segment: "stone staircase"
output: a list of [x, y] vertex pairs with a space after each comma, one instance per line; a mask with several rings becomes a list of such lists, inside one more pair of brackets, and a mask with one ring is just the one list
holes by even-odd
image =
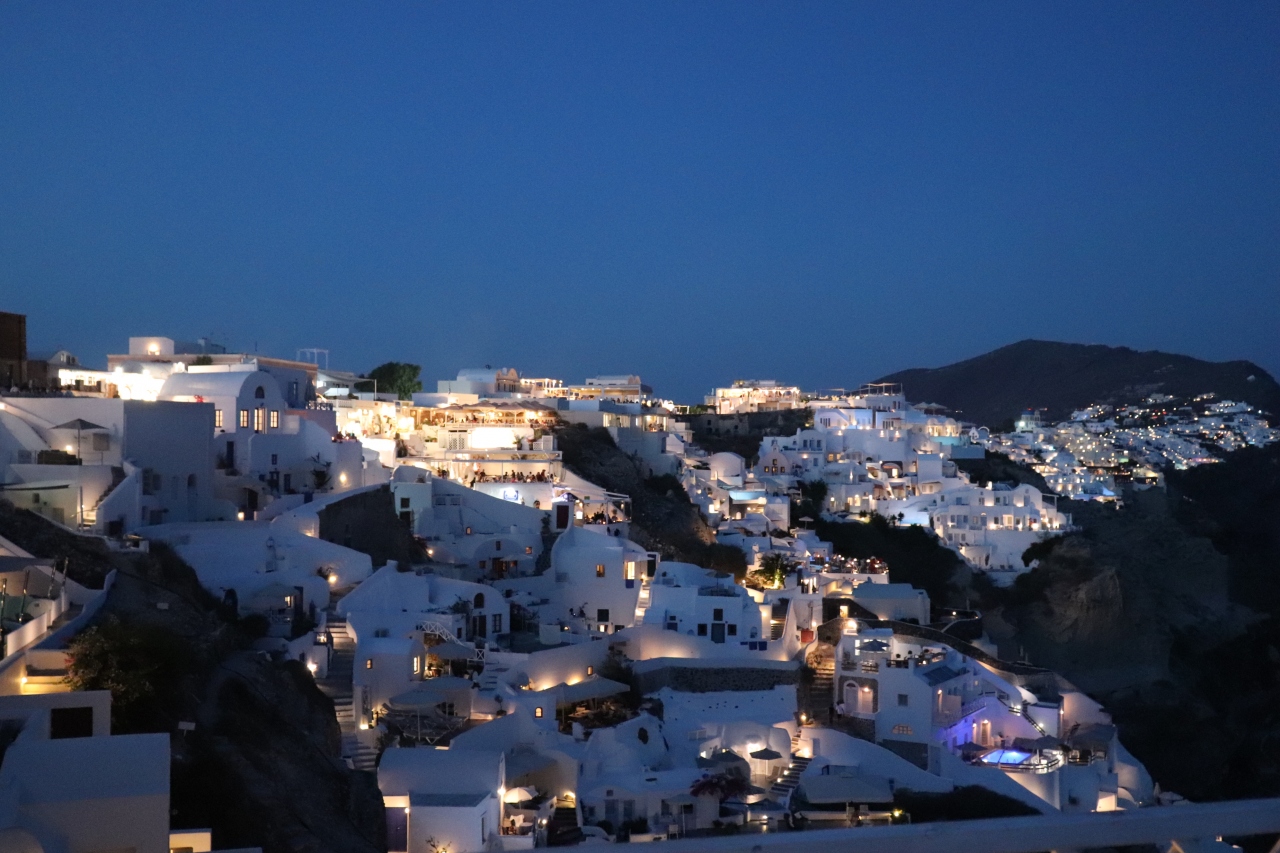
[[333, 700], [337, 719], [342, 735], [342, 756], [353, 769], [372, 771], [376, 769], [376, 749], [361, 743], [359, 739], [353, 694], [353, 677], [354, 643], [347, 631], [346, 619], [331, 610], [327, 612], [327, 628], [332, 648], [326, 677], [318, 682], [320, 689]]
[[583, 840], [584, 836], [578, 822], [577, 811], [574, 806], [561, 805], [558, 803], [548, 824], [547, 839], [548, 846], [568, 846], [577, 844]]
[[798, 754], [800, 739], [798, 731], [792, 738], [791, 753], [791, 760], [789, 765], [782, 775], [771, 787], [770, 794], [782, 805], [788, 805], [791, 797], [798, 785], [801, 774], [806, 770], [812, 761], [812, 757], [805, 757]]
[[835, 667], [834, 649], [826, 644], [818, 644], [817, 648], [809, 655], [808, 664], [814, 671], [814, 679], [807, 692], [808, 698], [804, 710], [814, 722], [825, 725], [829, 722], [830, 709], [835, 705], [834, 681]]
[[500, 677], [509, 671], [509, 667], [504, 666], [486, 665], [482, 671], [479, 678], [479, 686], [482, 691], [496, 690], [500, 683]]

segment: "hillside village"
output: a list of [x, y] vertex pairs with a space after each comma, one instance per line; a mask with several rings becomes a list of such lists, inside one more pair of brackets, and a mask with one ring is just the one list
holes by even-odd
[[[886, 555], [849, 556], [819, 534], [832, 526], [923, 531], [970, 573], [1006, 589], [1037, 566], [1034, 547], [1077, 530], [1072, 501], [1119, 502], [1127, 488], [1163, 488], [1163, 474], [1280, 440], [1262, 411], [1212, 394], [1088, 407], [1051, 426], [1030, 411], [1007, 434], [958, 419], [893, 382], [811, 392], [772, 381], [740, 381], [691, 408], [662, 400], [636, 375], [532, 379], [511, 368], [465, 368], [425, 389], [374, 390], [369, 379], [330, 369], [318, 350], [278, 359], [160, 337], [131, 337], [100, 371], [65, 351], [29, 360], [23, 343], [0, 352], [0, 469], [7, 508], [0, 515], [0, 792], [0, 850], [242, 850], [251, 830], [226, 830], [192, 803], [185, 764], [231, 713], [212, 684], [256, 685], [316, 754], [316, 789], [342, 784], [357, 843], [376, 850], [449, 853], [916, 823], [942, 816], [1068, 815], [1159, 808], [1179, 803], [1123, 745], [1109, 711], [1061, 676], [1025, 660], [1002, 660], [978, 610], [898, 580]], [[175, 625], [179, 614], [210, 664], [164, 726], [121, 721], [143, 693], [127, 672], [131, 625]], [[999, 455], [1042, 476], [1048, 487], [976, 478], [965, 469]], [[271, 774], [242, 757], [233, 734], [210, 748], [246, 779]], [[667, 533], [677, 515], [699, 545], [733, 559], [701, 560]], [[607, 478], [577, 465], [569, 450], [593, 441]], [[732, 437], [752, 454], [703, 447], [699, 436]], [[1179, 842], [1182, 851], [1232, 849], [1209, 837]], [[295, 849], [273, 834], [261, 849]]]

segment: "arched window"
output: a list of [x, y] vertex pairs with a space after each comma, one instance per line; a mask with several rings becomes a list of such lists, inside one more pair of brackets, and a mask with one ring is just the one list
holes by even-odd
[[265, 399], [265, 388], [262, 386], [258, 386], [255, 391], [254, 394], [255, 399]]
[[477, 608], [483, 608], [485, 605], [484, 593], [477, 593], [474, 598], [473, 605]]

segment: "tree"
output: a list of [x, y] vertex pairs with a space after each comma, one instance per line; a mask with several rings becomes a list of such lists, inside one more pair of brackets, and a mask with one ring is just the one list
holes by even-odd
[[73, 637], [67, 649], [68, 665], [67, 684], [73, 690], [109, 690], [112, 695], [112, 715], [116, 726], [124, 731], [157, 730], [153, 727], [169, 715], [179, 681], [190, 665], [190, 652], [186, 642], [170, 631], [157, 627], [127, 623], [113, 615]]
[[411, 395], [422, 390], [422, 383], [420, 379], [421, 367], [415, 364], [395, 362], [383, 363], [369, 372], [367, 379], [376, 380], [378, 389], [382, 392], [393, 392], [402, 400], [410, 399]]
[[751, 577], [758, 580], [766, 588], [780, 588], [784, 585], [786, 577], [792, 570], [790, 563], [783, 553], [777, 552], [771, 552], [764, 555], [760, 561], [760, 567], [751, 573]]
[[694, 796], [715, 795], [722, 801], [729, 798], [741, 797], [747, 794], [750, 789], [750, 782], [740, 774], [735, 772], [721, 772], [702, 777], [694, 782], [691, 787], [690, 793]]

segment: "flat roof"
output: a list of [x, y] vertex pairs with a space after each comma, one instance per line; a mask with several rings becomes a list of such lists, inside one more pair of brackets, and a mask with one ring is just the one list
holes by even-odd
[[411, 806], [435, 807], [475, 807], [493, 794], [481, 791], [455, 794], [410, 792], [409, 799]]
[[0, 780], [13, 782], [22, 789], [24, 802], [55, 802], [148, 796], [168, 796], [170, 788], [169, 734], [160, 733], [46, 740], [19, 740], [9, 747], [0, 766]]

